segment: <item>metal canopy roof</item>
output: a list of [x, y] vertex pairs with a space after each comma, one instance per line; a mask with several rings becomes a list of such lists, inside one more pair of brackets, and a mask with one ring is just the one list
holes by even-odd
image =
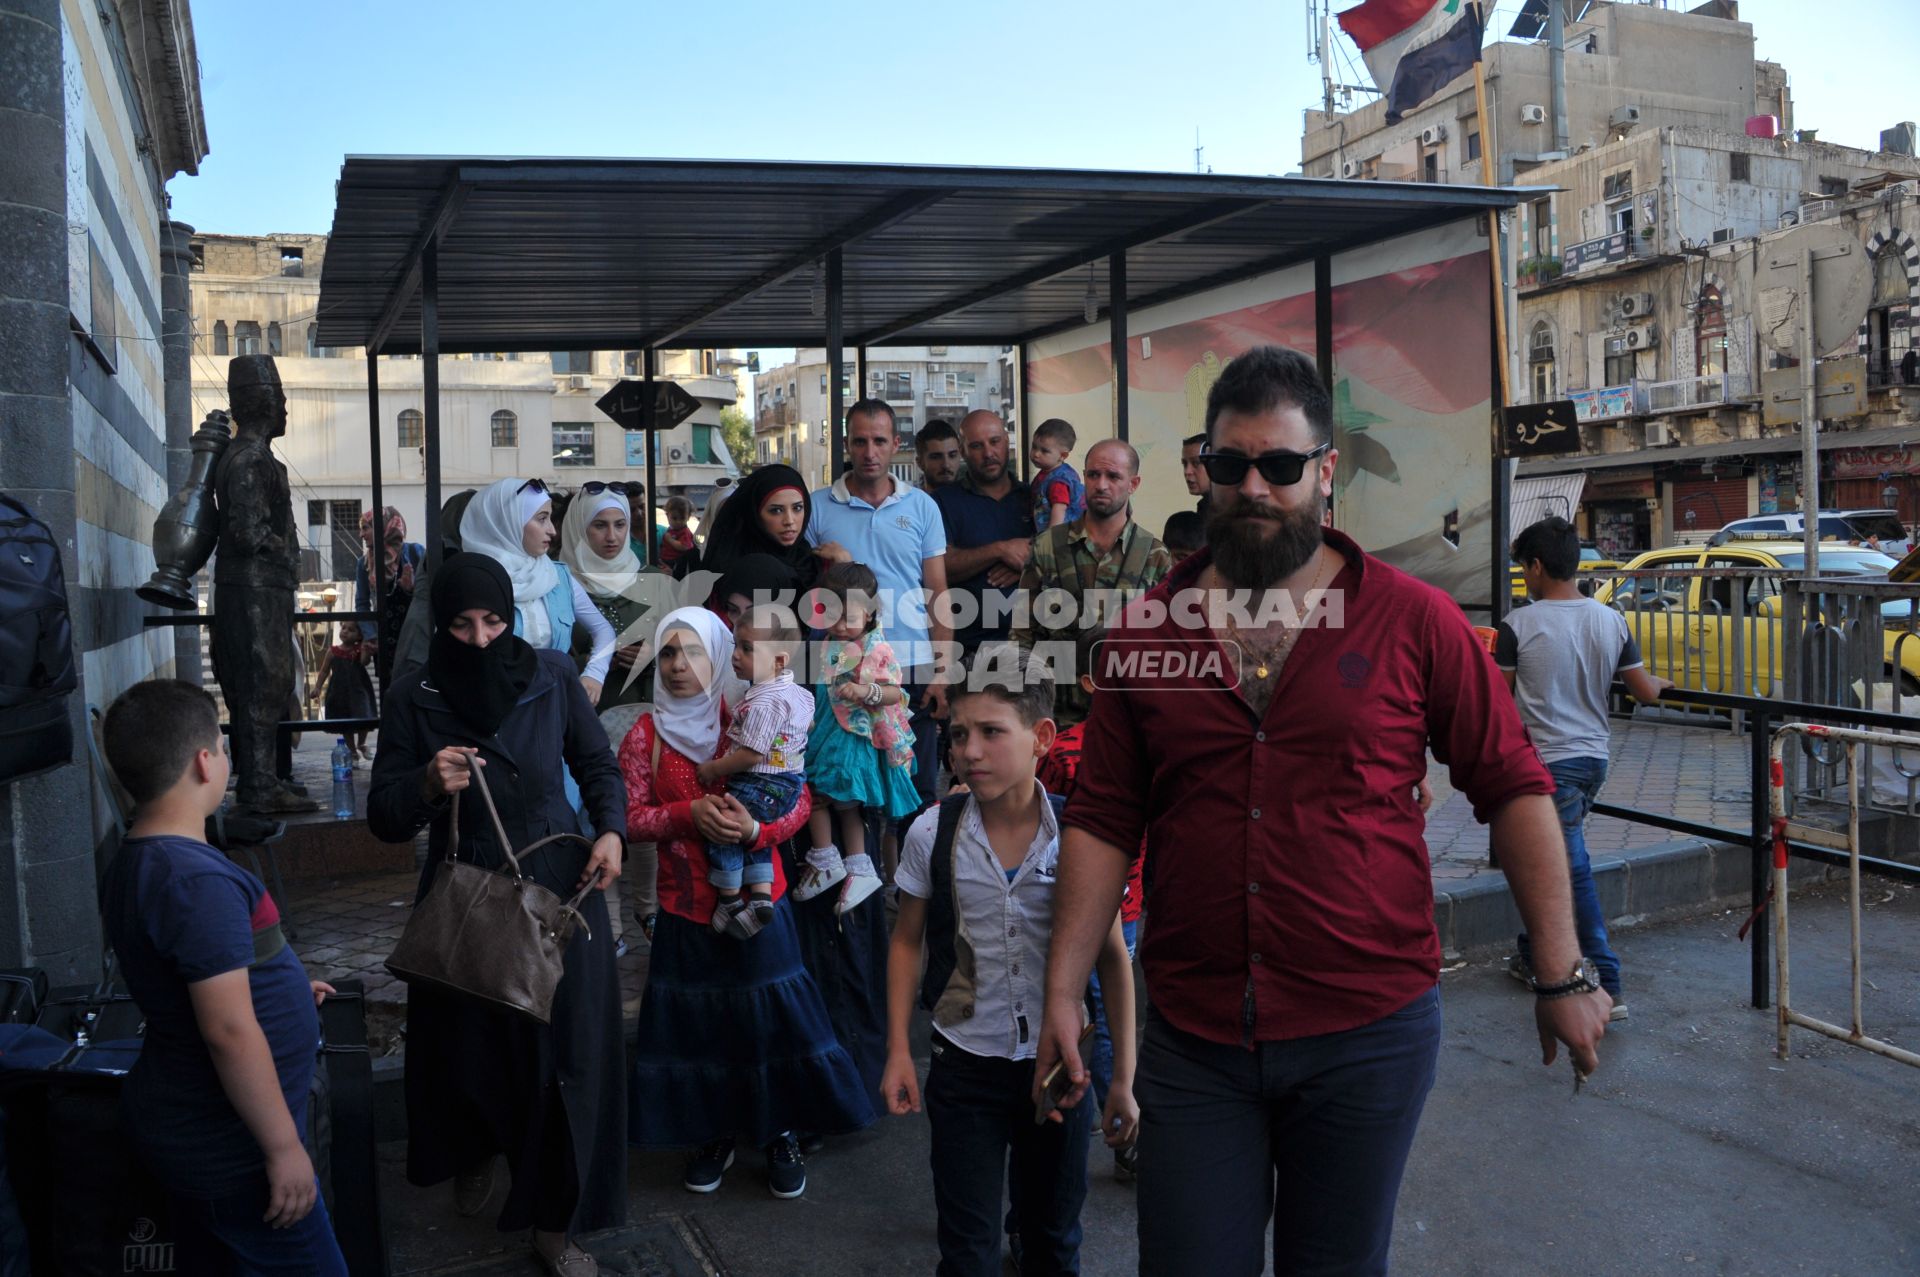
[[[383, 353], [419, 353], [421, 249], [437, 234], [439, 349], [448, 352], [817, 345], [824, 341], [825, 280], [815, 265], [833, 248], [843, 253], [845, 343], [849, 346], [1010, 343], [1081, 324], [1091, 265], [1125, 251], [1127, 306], [1134, 308], [1520, 201], [1518, 191], [1445, 185], [1098, 171], [625, 159], [500, 159], [349, 156], [343, 166], [322, 281], [318, 345], [375, 346]], [[1093, 290], [1105, 315], [1108, 274], [1098, 269]]]

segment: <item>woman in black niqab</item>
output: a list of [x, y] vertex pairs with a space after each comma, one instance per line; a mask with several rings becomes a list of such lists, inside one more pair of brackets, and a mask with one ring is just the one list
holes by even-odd
[[453, 713], [482, 735], [492, 735], [532, 681], [536, 666], [535, 650], [511, 630], [514, 611], [511, 580], [499, 562], [480, 554], [462, 553], [445, 560], [432, 581], [432, 600], [435, 628], [429, 644], [428, 680], [446, 696]]

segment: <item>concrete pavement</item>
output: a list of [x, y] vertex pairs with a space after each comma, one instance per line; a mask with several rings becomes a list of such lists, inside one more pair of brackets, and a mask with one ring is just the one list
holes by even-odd
[[[1601, 1072], [1575, 1097], [1567, 1064], [1541, 1068], [1528, 997], [1486, 959], [1444, 975], [1447, 1026], [1440, 1071], [1400, 1199], [1393, 1271], [1442, 1277], [1477, 1275], [1835, 1274], [1863, 1277], [1920, 1273], [1920, 1220], [1911, 1201], [1920, 1166], [1920, 1073], [1830, 1040], [1796, 1032], [1792, 1060], [1772, 1057], [1773, 1017], [1746, 1007], [1747, 949], [1731, 937], [1741, 915], [1730, 913], [1629, 930], [1620, 938], [1632, 1017], [1606, 1039]], [[593, 1242], [613, 1271], [758, 1275], [899, 1274], [931, 1271], [935, 1256], [925, 1120], [884, 1118], [872, 1132], [834, 1143], [810, 1161], [806, 1198], [782, 1203], [767, 1195], [757, 1155], [744, 1155], [719, 1193], [702, 1199], [680, 1189], [678, 1157], [636, 1154], [630, 1170], [634, 1228]], [[519, 1244], [452, 1214], [446, 1189], [423, 1193], [402, 1183], [397, 1143], [383, 1147], [384, 1192], [397, 1272], [535, 1273]], [[1866, 923], [1868, 1030], [1912, 1048], [1920, 1037], [1920, 891], [1869, 884]], [[1814, 1014], [1845, 1018], [1845, 897], [1826, 887], [1794, 894], [1795, 1004]], [[1134, 1190], [1112, 1182], [1108, 1160], [1095, 1154], [1082, 1271], [1095, 1275], [1134, 1271]]]

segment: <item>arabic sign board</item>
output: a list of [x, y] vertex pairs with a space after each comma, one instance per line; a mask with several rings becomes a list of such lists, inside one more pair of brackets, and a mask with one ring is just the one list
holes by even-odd
[[[1815, 367], [1815, 415], [1817, 420], [1830, 421], [1863, 416], [1867, 410], [1866, 388], [1867, 374], [1865, 357], [1853, 357], [1819, 362]], [[1800, 368], [1763, 370], [1762, 377], [1763, 423], [1767, 425], [1790, 425], [1799, 423], [1802, 415], [1802, 389]]]
[[1562, 250], [1564, 274], [1571, 274], [1594, 266], [1628, 260], [1633, 254], [1633, 233], [1624, 231], [1569, 246]]
[[1554, 455], [1577, 451], [1580, 446], [1575, 406], [1570, 400], [1557, 400], [1544, 403], [1512, 406], [1503, 410], [1502, 431], [1502, 454], [1509, 457], [1528, 457]]
[[652, 403], [647, 400], [645, 382], [634, 379], [624, 379], [613, 386], [595, 405], [599, 410], [627, 431], [667, 431], [690, 418], [700, 408], [700, 401], [675, 381], [654, 381]]
[[1574, 406], [1576, 417], [1581, 423], [1631, 416], [1636, 410], [1633, 384], [1570, 392], [1569, 399]]
[[1910, 446], [1839, 448], [1828, 454], [1829, 476], [1835, 479], [1876, 479], [1883, 475], [1920, 473], [1920, 449]]

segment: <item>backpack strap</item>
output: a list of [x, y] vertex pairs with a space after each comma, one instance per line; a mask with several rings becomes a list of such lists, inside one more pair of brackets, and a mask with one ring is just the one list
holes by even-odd
[[956, 965], [955, 941], [957, 906], [954, 890], [954, 851], [958, 828], [971, 794], [952, 794], [941, 800], [934, 841], [929, 858], [930, 886], [926, 932], [927, 964], [922, 984], [921, 1001], [924, 1009], [932, 1011], [944, 991]]

